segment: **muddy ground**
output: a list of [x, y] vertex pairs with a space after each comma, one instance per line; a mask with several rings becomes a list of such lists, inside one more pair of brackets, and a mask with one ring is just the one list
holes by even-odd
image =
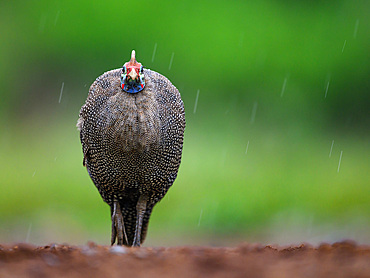
[[228, 248], [194, 247], [146, 248], [131, 248], [103, 246], [97, 245], [91, 242], [84, 246], [77, 246], [53, 244], [45, 246], [36, 246], [24, 244], [7, 245], [0, 245], [0, 277], [133, 277], [173, 277], [177, 278], [188, 277], [324, 277], [370, 277], [370, 246], [360, 246], [350, 241], [331, 244], [323, 244], [316, 246], [304, 245], [285, 247], [277, 247], [243, 243], [236, 247]]

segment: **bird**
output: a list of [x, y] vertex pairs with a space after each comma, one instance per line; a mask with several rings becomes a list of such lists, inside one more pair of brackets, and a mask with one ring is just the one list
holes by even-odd
[[108, 71], [98, 77], [90, 86], [86, 102], [81, 108], [77, 123], [83, 154], [83, 163], [92, 181], [98, 190], [102, 198], [110, 207], [111, 221], [111, 246], [117, 241], [117, 245], [140, 247], [146, 237], [149, 220], [154, 206], [163, 198], [176, 179], [182, 156], [185, 125], [186, 126], [184, 105], [179, 91], [165, 76], [146, 68], [140, 63], [136, 61], [136, 53], [133, 49], [129, 62], [124, 63], [123, 67]]

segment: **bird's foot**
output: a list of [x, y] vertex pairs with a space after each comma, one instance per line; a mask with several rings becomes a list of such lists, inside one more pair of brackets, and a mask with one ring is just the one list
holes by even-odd
[[113, 203], [112, 220], [112, 229], [111, 240], [111, 244], [112, 246], [115, 242], [117, 237], [117, 245], [124, 245], [124, 239], [126, 243], [128, 243], [126, 231], [125, 230], [123, 218], [120, 206], [118, 201], [114, 201]]

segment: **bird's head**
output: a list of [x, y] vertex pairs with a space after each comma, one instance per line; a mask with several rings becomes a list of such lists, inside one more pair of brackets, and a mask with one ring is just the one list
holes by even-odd
[[144, 73], [142, 64], [137, 62], [135, 56], [135, 50], [133, 50], [131, 55], [131, 59], [130, 61], [125, 63], [122, 69], [121, 78], [121, 89], [129, 93], [137, 93], [144, 89], [145, 86]]

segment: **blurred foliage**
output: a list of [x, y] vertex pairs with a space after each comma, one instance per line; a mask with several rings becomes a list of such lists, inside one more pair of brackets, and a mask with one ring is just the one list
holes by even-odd
[[[125, 1], [0, 1], [0, 98], [0, 150], [1, 156], [0, 239], [24, 240], [28, 230], [33, 230], [33, 241], [58, 240], [84, 242], [100, 233], [105, 235], [103, 242], [108, 243], [110, 222], [108, 206], [103, 203], [82, 165], [82, 154], [75, 125], [80, 107], [84, 103], [90, 84], [103, 72], [120, 67], [129, 59], [131, 50], [136, 49], [138, 61], [146, 67], [164, 74], [179, 88], [185, 104], [187, 121], [183, 159], [178, 178], [168, 195], [154, 211], [148, 234], [160, 235], [165, 230], [177, 235], [208, 235], [240, 234], [244, 237], [270, 238], [276, 221], [285, 225], [293, 213], [296, 225], [307, 226], [307, 216], [312, 220], [310, 227], [329, 223], [350, 231], [354, 220], [359, 230], [370, 227], [369, 129], [370, 79], [370, 34], [369, 5], [367, 1], [264, 1], [141, 1], [136, 3]], [[199, 95], [197, 108], [194, 114], [194, 105], [198, 89]], [[340, 171], [337, 171], [341, 152], [342, 156]]]
[[[246, 102], [256, 100], [264, 103], [267, 111], [262, 116], [269, 117], [277, 112], [283, 120], [288, 116], [298, 117], [294, 107], [299, 107], [299, 118], [306, 118], [310, 113], [341, 124], [349, 120], [353, 124], [368, 122], [369, 87], [370, 57], [369, 48], [370, 30], [367, 1], [353, 1], [319, 2], [265, 1], [254, 2], [236, 1], [229, 2], [219, 1], [184, 2], [178, 1], [143, 1], [135, 8], [130, 7], [131, 2], [119, 1], [109, 1], [104, 3], [53, 1], [2, 2], [1, 6], [2, 58], [1, 75], [3, 87], [1, 107], [6, 111], [17, 115], [20, 109], [51, 106], [58, 98], [61, 82], [65, 83], [66, 100], [79, 105], [84, 97], [84, 86], [89, 85], [103, 71], [119, 67], [128, 59], [132, 49], [136, 49], [138, 59], [146, 66], [166, 75], [182, 90], [185, 101], [192, 104], [197, 89], [201, 90], [204, 103]], [[279, 99], [285, 78], [287, 78], [284, 98]], [[169, 62], [174, 52], [173, 65], [169, 71]], [[326, 99], [324, 98], [328, 80], [330, 83]], [[152, 62], [154, 44], [158, 49]]]

